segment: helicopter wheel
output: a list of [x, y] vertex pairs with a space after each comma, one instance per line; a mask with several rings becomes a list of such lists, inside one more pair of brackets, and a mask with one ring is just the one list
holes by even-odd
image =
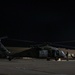
[[56, 61], [60, 58], [57, 57], [55, 57], [55, 61]]
[[47, 57], [47, 61], [50, 61], [50, 57]]

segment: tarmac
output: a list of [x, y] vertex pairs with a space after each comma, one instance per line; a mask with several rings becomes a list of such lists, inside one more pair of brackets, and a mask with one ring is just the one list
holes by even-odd
[[67, 61], [65, 60], [60, 61], [56, 61], [52, 60], [53, 61], [48, 61], [45, 59], [15, 59], [11, 61], [9, 61], [6, 59], [0, 59], [0, 75], [75, 75], [75, 60], [71, 60]]

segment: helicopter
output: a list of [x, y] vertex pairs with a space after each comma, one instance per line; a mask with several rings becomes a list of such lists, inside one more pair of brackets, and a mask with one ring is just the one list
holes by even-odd
[[11, 58], [18, 57], [27, 57], [41, 59], [48, 59], [46, 60], [55, 59], [56, 61], [60, 58], [66, 58], [66, 56], [64, 52], [59, 50], [60, 49], [50, 46], [46, 45], [48, 46], [42, 47], [34, 47], [28, 50], [23, 51], [19, 53], [17, 53], [11, 56], [14, 56]]
[[[7, 37], [2, 37], [2, 38], [0, 38], [0, 48], [2, 49], [0, 51], [2, 52], [2, 55], [3, 55], [10, 61], [13, 59], [17, 57], [30, 57], [30, 58], [37, 58], [37, 59], [47, 59], [47, 60], [54, 59], [57, 61], [59, 58], [66, 58], [66, 54], [62, 51], [57, 48], [50, 45], [48, 45], [48, 43], [41, 43], [41, 44], [37, 44], [35, 43], [36, 45], [33, 45], [32, 47], [30, 47], [30, 49], [22, 51], [17, 53], [11, 53], [12, 52], [6, 49], [6, 47], [1, 43], [1, 40], [7, 38]], [[31, 43], [32, 42], [33, 43], [32, 41], [22, 41], [21, 39], [20, 41], [22, 41], [22, 42], [28, 42], [28, 43]], [[19, 41], [18, 39], [17, 41]], [[16, 41], [16, 40], [15, 40]]]

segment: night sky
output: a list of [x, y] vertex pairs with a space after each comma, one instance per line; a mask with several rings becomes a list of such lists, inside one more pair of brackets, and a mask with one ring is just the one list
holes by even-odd
[[38, 41], [42, 41], [57, 42], [62, 41], [75, 40], [75, 8], [74, 3], [69, 1], [67, 2], [60, 2], [62, 1], [56, 2], [57, 1], [49, 2], [43, 2], [45, 1], [41, 2], [39, 1], [37, 2], [33, 1], [29, 1], [24, 3], [17, 2], [19, 3], [14, 3], [14, 2], [7, 4], [9, 3], [2, 3], [0, 6], [1, 11], [0, 12], [0, 36], [7, 36], [11, 38], [21, 39], [25, 40]]

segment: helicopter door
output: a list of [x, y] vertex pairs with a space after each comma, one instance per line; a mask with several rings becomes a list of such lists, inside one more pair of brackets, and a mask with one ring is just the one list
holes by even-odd
[[39, 53], [39, 57], [47, 57], [48, 55], [48, 50], [40, 50]]

